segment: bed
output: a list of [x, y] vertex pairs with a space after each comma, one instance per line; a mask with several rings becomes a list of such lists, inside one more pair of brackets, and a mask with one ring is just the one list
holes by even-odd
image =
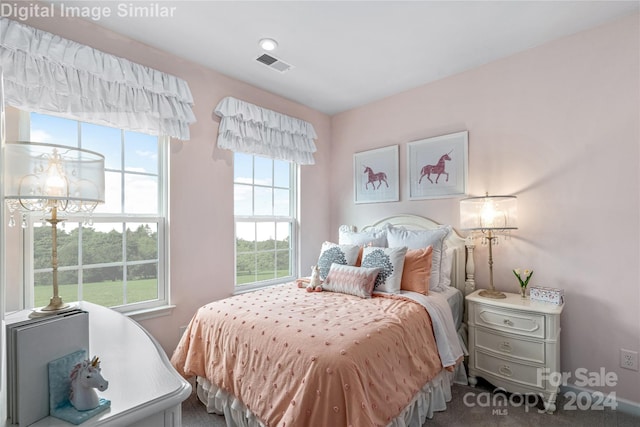
[[[291, 283], [239, 295], [204, 305], [195, 314], [172, 357], [172, 364], [185, 377], [197, 376], [197, 394], [209, 412], [224, 414], [228, 427], [279, 426], [420, 426], [437, 411], [445, 410], [453, 382], [467, 383], [462, 360], [467, 351], [464, 315], [464, 295], [473, 289], [473, 262], [467, 262], [466, 241], [449, 228], [441, 254], [443, 262], [446, 248], [450, 265], [448, 286], [424, 294], [405, 290], [389, 292], [386, 287], [390, 280], [378, 287], [383, 271], [374, 267], [375, 288], [368, 297], [338, 288], [331, 292], [308, 292]], [[354, 227], [340, 227], [340, 240], [376, 233], [381, 230], [401, 230], [405, 233], [441, 233], [443, 227], [428, 219], [411, 215], [387, 218], [358, 230]], [[367, 275], [365, 263], [373, 258], [365, 255], [380, 250], [370, 245], [360, 250], [362, 267], [346, 267], [333, 262], [323, 278], [330, 289], [341, 269], [357, 269], [358, 274]], [[349, 242], [341, 242], [339, 247], [350, 248]], [[324, 244], [318, 265], [325, 253]]]

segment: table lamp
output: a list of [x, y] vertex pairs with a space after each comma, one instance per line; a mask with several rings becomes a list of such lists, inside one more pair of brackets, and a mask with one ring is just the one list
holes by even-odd
[[499, 235], [507, 233], [511, 230], [517, 229], [517, 200], [516, 196], [489, 196], [488, 193], [483, 197], [471, 197], [460, 200], [460, 217], [461, 229], [470, 230], [473, 232], [481, 232], [484, 240], [488, 243], [489, 251], [489, 281], [490, 289], [484, 290], [479, 293], [480, 296], [497, 299], [507, 297], [504, 293], [495, 290], [493, 282], [493, 262], [492, 247], [493, 241], [497, 239]]
[[9, 227], [16, 225], [14, 213], [22, 212], [22, 226], [27, 227], [26, 212], [41, 212], [52, 228], [52, 255], [51, 259], [52, 269], [53, 295], [48, 306], [34, 310], [33, 316], [54, 314], [74, 308], [69, 304], [63, 302], [59, 295], [58, 284], [57, 225], [65, 220], [57, 215], [62, 212], [90, 215], [99, 203], [103, 203], [105, 199], [105, 187], [104, 156], [91, 151], [59, 145], [24, 142], [7, 142], [4, 146], [3, 160], [4, 198], [9, 211]]

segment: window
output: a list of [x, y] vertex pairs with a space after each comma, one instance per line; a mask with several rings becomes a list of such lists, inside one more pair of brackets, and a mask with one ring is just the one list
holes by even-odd
[[[166, 260], [167, 162], [164, 138], [35, 113], [21, 113], [20, 120], [21, 129], [29, 129], [29, 140], [40, 142], [77, 147], [98, 152], [105, 156], [105, 203], [98, 206], [90, 219], [69, 215], [66, 220], [58, 229], [59, 292], [64, 301], [84, 300], [123, 311], [132, 311], [166, 305], [168, 301], [168, 282]], [[51, 227], [35, 213], [27, 218], [31, 226], [24, 230], [25, 298], [36, 307], [48, 304], [51, 293]]]
[[296, 275], [296, 252], [295, 247], [296, 237], [296, 167], [293, 163], [240, 153], [234, 153], [234, 202], [236, 251], [236, 287], [243, 290], [283, 282], [294, 279]]

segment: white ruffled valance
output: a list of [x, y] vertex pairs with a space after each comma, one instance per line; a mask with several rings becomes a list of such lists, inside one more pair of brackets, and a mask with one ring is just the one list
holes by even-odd
[[5, 18], [0, 18], [0, 65], [3, 69], [4, 79], [5, 101], [10, 105], [23, 110], [53, 114], [72, 119], [155, 135], [166, 135], [184, 140], [189, 140], [189, 124], [196, 121], [192, 111], [193, 99], [187, 83], [179, 78], [132, 62]]
[[219, 102], [214, 111], [217, 116], [221, 117], [217, 143], [219, 148], [293, 162], [303, 165], [316, 163], [312, 154], [317, 150], [314, 141], [317, 137], [313, 125], [305, 121], [289, 116], [231, 97], [226, 97]]

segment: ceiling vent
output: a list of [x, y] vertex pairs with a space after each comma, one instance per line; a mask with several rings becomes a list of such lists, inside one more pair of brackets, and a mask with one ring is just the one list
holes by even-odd
[[256, 59], [257, 61], [269, 67], [282, 73], [286, 72], [293, 68], [293, 66], [271, 55], [267, 54], [263, 54]]

